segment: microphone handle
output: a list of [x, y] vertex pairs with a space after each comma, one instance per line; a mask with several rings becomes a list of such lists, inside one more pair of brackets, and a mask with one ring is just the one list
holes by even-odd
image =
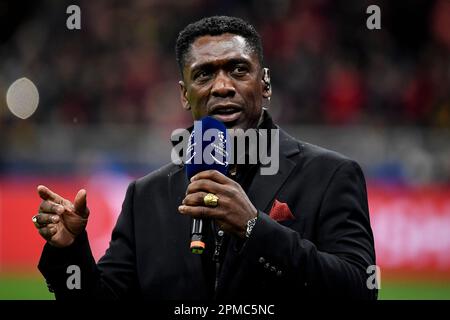
[[195, 254], [202, 254], [205, 248], [205, 244], [203, 240], [203, 220], [201, 219], [196, 218], [192, 218], [191, 237], [191, 242], [190, 244], [191, 252]]

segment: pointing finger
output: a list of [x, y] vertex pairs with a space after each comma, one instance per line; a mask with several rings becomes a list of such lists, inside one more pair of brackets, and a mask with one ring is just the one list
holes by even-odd
[[39, 185], [37, 188], [38, 193], [40, 197], [44, 200], [49, 200], [62, 205], [68, 205], [70, 202], [65, 199], [59, 195], [55, 193], [48, 188], [42, 185]]

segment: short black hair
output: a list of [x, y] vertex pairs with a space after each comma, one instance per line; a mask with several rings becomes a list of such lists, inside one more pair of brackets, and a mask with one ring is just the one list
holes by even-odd
[[175, 49], [176, 53], [176, 59], [182, 74], [184, 66], [191, 45], [197, 38], [205, 35], [209, 35], [213, 36], [217, 35], [221, 35], [225, 33], [229, 33], [241, 36], [245, 39], [247, 44], [252, 51], [257, 54], [258, 59], [261, 65], [263, 61], [263, 54], [261, 37], [252, 25], [241, 19], [236, 17], [222, 16], [211, 16], [199, 20], [188, 25], [180, 32], [176, 41], [176, 45]]

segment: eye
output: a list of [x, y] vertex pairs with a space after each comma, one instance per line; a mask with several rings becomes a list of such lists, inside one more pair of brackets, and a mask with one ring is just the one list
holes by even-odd
[[211, 75], [211, 73], [209, 71], [205, 70], [200, 70], [194, 74], [194, 80], [204, 81], [208, 79]]
[[246, 75], [249, 71], [249, 68], [247, 66], [243, 65], [236, 65], [233, 70], [232, 73], [238, 76], [242, 76]]

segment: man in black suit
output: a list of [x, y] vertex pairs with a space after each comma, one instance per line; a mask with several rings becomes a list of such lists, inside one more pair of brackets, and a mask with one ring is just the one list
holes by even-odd
[[[47, 241], [38, 266], [58, 298], [82, 297], [111, 298], [141, 297], [155, 299], [273, 299], [321, 297], [376, 299], [378, 291], [368, 286], [367, 268], [375, 264], [374, 242], [369, 217], [364, 176], [358, 164], [334, 152], [296, 140], [280, 129], [279, 144], [279, 171], [273, 175], [261, 175], [260, 164], [235, 165], [229, 178], [214, 170], [201, 172], [188, 181], [183, 165], [169, 164], [131, 184], [128, 188], [121, 213], [113, 231], [109, 249], [96, 265], [92, 256], [85, 227], [89, 216], [85, 190], [80, 190], [72, 203], [43, 186], [38, 186], [38, 193], [43, 200], [33, 220], [40, 233]], [[209, 17], [189, 25], [178, 36], [176, 50], [182, 76], [180, 91], [183, 108], [191, 111], [195, 120], [210, 115], [224, 122], [228, 128], [255, 129], [277, 129], [270, 116], [262, 107], [263, 100], [271, 97], [270, 77], [262, 65], [262, 48], [259, 36], [252, 26], [237, 18], [223, 17]], [[206, 249], [202, 255], [191, 254], [189, 247], [191, 217], [204, 218]], [[66, 268], [71, 265], [79, 266], [82, 288], [68, 289]], [[204, 202], [208, 193], [215, 195], [218, 203]]]

